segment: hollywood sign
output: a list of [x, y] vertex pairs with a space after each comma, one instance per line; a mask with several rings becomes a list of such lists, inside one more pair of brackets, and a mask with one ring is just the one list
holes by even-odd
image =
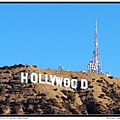
[[[77, 89], [78, 87], [78, 80], [76, 79], [71, 79], [71, 80], [68, 78], [59, 77], [55, 75], [51, 75], [45, 74], [44, 76], [45, 80], [43, 82], [42, 75], [40, 72], [39, 74], [35, 73], [31, 73], [30, 75], [30, 79], [31, 83], [36, 83], [45, 84], [52, 85], [56, 86], [54, 85], [61, 87], [62, 87], [62, 86], [67, 88], [72, 87], [70, 88]], [[28, 73], [25, 73], [21, 72], [21, 83], [28, 83]], [[80, 86], [81, 84], [80, 88], [83, 89], [87, 89], [88, 87], [88, 81], [85, 79], [81, 79], [80, 82], [81, 82]]]

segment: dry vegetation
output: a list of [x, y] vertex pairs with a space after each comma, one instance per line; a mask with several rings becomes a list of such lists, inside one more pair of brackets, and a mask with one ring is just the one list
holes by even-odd
[[[120, 79], [112, 77], [108, 77], [103, 75], [99, 75], [88, 73], [79, 72], [63, 71], [51, 70], [39, 69], [35, 66], [25, 66], [21, 64], [17, 65], [11, 66], [10, 67], [6, 66], [0, 68], [0, 114], [87, 114], [120, 114]], [[88, 89], [84, 90], [81, 90], [79, 86], [78, 89], [76, 89], [68, 88], [55, 86], [44, 84], [40, 84], [38, 83], [34, 84], [30, 83], [26, 84], [21, 84], [20, 72], [24, 72], [31, 73], [33, 72], [37, 73], [41, 73], [42, 75], [47, 74], [70, 78], [70, 79], [75, 78], [79, 81], [82, 79], [86, 79], [89, 81], [89, 85]]]

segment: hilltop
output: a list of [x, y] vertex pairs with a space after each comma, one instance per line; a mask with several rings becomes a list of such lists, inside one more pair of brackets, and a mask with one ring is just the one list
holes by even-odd
[[[104, 75], [95, 74], [84, 72], [61, 71], [56, 70], [44, 69], [40, 69], [35, 66], [26, 65], [18, 64], [20, 65], [8, 66], [0, 67], [0, 114], [80, 114], [80, 115], [84, 114], [88, 115], [89, 114], [120, 114], [120, 80], [119, 78], [111, 77], [113, 76], [108, 77]], [[67, 88], [45, 84], [40, 84], [38, 83], [34, 84], [29, 81], [29, 83], [28, 84], [24, 83], [22, 85], [21, 80], [21, 72], [33, 73], [33, 72], [37, 73], [41, 73], [42, 75], [46, 74], [57, 75], [55, 76], [66, 77], [72, 79], [77, 78], [78, 82], [82, 79], [87, 79], [88, 81], [88, 89], [83, 90], [78, 87], [78, 89]]]

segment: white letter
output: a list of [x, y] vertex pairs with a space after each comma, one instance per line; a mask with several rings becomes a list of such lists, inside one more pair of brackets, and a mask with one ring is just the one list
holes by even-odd
[[45, 82], [41, 81], [41, 74], [39, 74], [39, 83], [45, 84]]
[[[32, 83], [36, 83], [38, 81], [38, 75], [36, 73], [33, 73], [31, 74], [31, 81]], [[33, 78], [33, 77], [35, 77]], [[35, 79], [34, 79], [35, 78]]]
[[85, 79], [81, 79], [81, 89], [87, 89], [88, 87], [88, 81]]
[[60, 86], [61, 88], [62, 84], [62, 79], [64, 78], [60, 77], [56, 77], [56, 86]]
[[66, 87], [70, 87], [70, 79], [68, 78], [64, 78], [64, 86]]
[[54, 76], [50, 75], [50, 81], [52, 81], [52, 84], [53, 86], [56, 78], [55, 74]]
[[71, 87], [75, 89], [77, 88], [77, 80], [76, 79], [72, 79], [71, 82]]
[[28, 82], [28, 73], [26, 73], [25, 77], [23, 72], [21, 72], [21, 83], [25, 83], [24, 82], [25, 79], [27, 84]]
[[49, 83], [48, 80], [48, 76], [49, 75], [45, 74], [45, 80], [46, 84], [50, 84], [51, 85], [50, 81]]

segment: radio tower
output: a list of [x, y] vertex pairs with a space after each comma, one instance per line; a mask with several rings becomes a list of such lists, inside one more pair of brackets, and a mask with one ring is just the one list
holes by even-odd
[[93, 60], [89, 62], [88, 67], [88, 72], [94, 73], [97, 74], [102, 74], [102, 68], [100, 59], [100, 55], [98, 47], [98, 29], [97, 20], [96, 20], [95, 24], [94, 28], [95, 26], [95, 40], [94, 45], [95, 45], [93, 53], [94, 55]]

